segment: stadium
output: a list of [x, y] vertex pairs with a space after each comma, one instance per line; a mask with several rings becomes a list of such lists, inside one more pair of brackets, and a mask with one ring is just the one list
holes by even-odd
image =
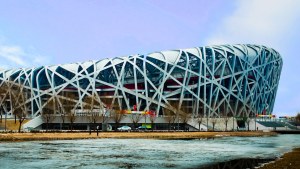
[[[114, 128], [123, 125], [144, 126], [157, 129], [170, 129], [170, 127], [185, 129], [186, 126], [196, 129], [222, 128], [226, 127], [233, 129], [237, 126], [244, 127], [247, 120], [262, 116], [271, 116], [275, 100], [283, 62], [279, 53], [273, 49], [260, 45], [238, 44], [240, 45], [218, 45], [156, 52], [145, 55], [140, 54], [79, 63], [16, 69], [0, 70], [0, 108], [3, 116], [31, 119], [22, 127], [26, 128], [57, 129], [71, 129], [85, 130], [98, 125], [102, 127], [108, 125]], [[217, 120], [222, 120], [226, 123], [215, 126]]]

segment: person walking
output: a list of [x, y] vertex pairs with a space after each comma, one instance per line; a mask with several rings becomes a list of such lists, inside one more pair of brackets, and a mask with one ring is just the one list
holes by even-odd
[[97, 131], [97, 137], [99, 133], [99, 125], [96, 127]]

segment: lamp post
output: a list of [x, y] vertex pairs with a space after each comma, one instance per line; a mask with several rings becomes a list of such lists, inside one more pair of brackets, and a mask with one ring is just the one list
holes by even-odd
[[63, 109], [61, 105], [59, 105], [59, 112], [61, 113], [60, 116], [61, 117], [60, 124], [60, 130], [64, 129], [63, 128], [64, 122], [65, 118], [64, 120], [65, 116], [64, 112], [63, 114]]
[[206, 112], [206, 119], [207, 123], [206, 121], [207, 125], [207, 131], [209, 131], [208, 126], [208, 112]]
[[5, 132], [7, 129], [7, 112], [5, 112]]
[[179, 131], [179, 125], [180, 117], [178, 115], [177, 120], [177, 131]]
[[257, 112], [256, 111], [254, 115], [255, 115], [254, 121], [255, 119], [255, 130], [257, 130], [256, 120], [257, 116]]
[[[60, 130], [62, 130], [62, 120], [60, 120]], [[60, 115], [61, 117], [62, 119], [62, 114]]]
[[[64, 129], [63, 128], [64, 120], [64, 113], [61, 113], [61, 117], [60, 130]], [[62, 107], [60, 106], [59, 105], [60, 111], [61, 112], [62, 111]]]

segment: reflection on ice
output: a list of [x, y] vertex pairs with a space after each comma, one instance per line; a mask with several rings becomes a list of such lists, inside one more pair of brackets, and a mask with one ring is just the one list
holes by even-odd
[[300, 135], [280, 135], [273, 137], [232, 137], [202, 140], [162, 140], [140, 139], [109, 139], [87, 140], [72, 140], [50, 141], [39, 141], [12, 143], [1, 143], [0, 150], [0, 160], [1, 168], [197, 168], [210, 164], [237, 159], [261, 159], [274, 158], [295, 147], [300, 147]]

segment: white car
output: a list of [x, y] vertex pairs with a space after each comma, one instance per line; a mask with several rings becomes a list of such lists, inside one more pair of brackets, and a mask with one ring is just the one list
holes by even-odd
[[119, 131], [130, 131], [131, 129], [131, 127], [127, 126], [123, 126], [116, 129]]

